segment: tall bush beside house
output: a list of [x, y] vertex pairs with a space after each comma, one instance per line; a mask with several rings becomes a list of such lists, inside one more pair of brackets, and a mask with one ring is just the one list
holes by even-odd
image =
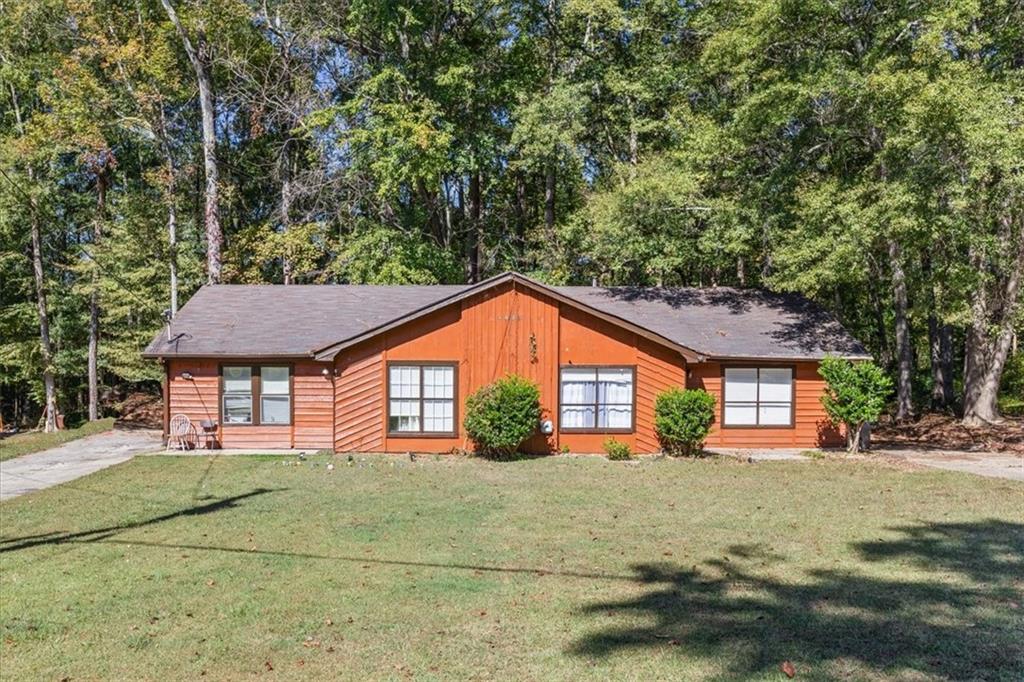
[[697, 389], [670, 388], [657, 397], [655, 405], [655, 426], [658, 437], [664, 451], [671, 455], [694, 455], [699, 453], [710, 430], [714, 415], [715, 398], [705, 391]]
[[467, 399], [464, 426], [469, 436], [475, 444], [478, 452], [486, 456], [507, 457], [515, 453], [524, 441], [536, 432], [541, 416], [539, 387], [528, 380], [516, 375], [509, 375], [489, 385], [482, 387]]
[[864, 424], [878, 420], [892, 391], [892, 382], [878, 366], [870, 362], [855, 362], [833, 357], [826, 357], [820, 362], [819, 373], [825, 380], [827, 385], [821, 401], [830, 420], [837, 425], [843, 424], [846, 428], [847, 448], [849, 453], [856, 454], [860, 446], [860, 434]]

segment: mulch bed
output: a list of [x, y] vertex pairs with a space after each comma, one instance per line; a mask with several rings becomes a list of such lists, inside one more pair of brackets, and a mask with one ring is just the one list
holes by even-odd
[[118, 427], [131, 428], [162, 429], [163, 421], [163, 405], [161, 396], [143, 392], [136, 392], [127, 395], [117, 406], [119, 416], [116, 423]]
[[1024, 453], [1024, 419], [1017, 417], [1007, 417], [1002, 423], [976, 427], [965, 427], [956, 417], [940, 414], [928, 414], [915, 421], [901, 424], [891, 423], [880, 423], [871, 433], [872, 448], [909, 448], [994, 452]]

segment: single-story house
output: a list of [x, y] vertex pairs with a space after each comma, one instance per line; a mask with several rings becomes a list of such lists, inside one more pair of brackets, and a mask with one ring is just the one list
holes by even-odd
[[549, 286], [513, 272], [470, 285], [212, 285], [201, 288], [144, 351], [145, 357], [159, 360], [165, 369], [165, 433], [170, 416], [184, 413], [194, 424], [205, 422], [220, 447], [329, 449], [339, 452], [442, 452], [472, 447], [462, 426], [465, 396], [510, 372], [524, 376], [539, 385], [544, 419], [525, 448], [534, 452], [601, 452], [604, 440], [611, 436], [643, 454], [660, 450], [653, 420], [657, 394], [674, 385], [705, 389], [716, 398], [716, 419], [707, 445], [725, 447], [806, 447], [842, 443], [841, 435], [828, 423], [820, 401], [824, 384], [817, 371], [819, 360], [828, 354], [857, 359], [869, 357], [862, 346], [830, 315], [800, 296], [732, 289]]

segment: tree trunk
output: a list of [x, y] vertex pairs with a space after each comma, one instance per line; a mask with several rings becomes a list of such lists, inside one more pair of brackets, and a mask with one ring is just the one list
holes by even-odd
[[[30, 193], [28, 199], [30, 207], [30, 232], [33, 272], [38, 314], [45, 398], [44, 419], [44, 432], [56, 432], [56, 423], [57, 404], [55, 379], [53, 371], [53, 354], [49, 330], [48, 311], [43, 267], [41, 231], [37, 199]], [[24, 135], [25, 131], [17, 96], [14, 86], [10, 85], [13, 112], [16, 125], [20, 135]], [[34, 185], [34, 170], [29, 166], [27, 173], [30, 185]]]
[[481, 229], [481, 180], [479, 171], [475, 171], [470, 174], [468, 197], [468, 223], [466, 230], [467, 280], [471, 283], [480, 282], [480, 251]]
[[913, 417], [912, 392], [912, 353], [908, 310], [909, 306], [906, 280], [900, 247], [895, 240], [890, 240], [888, 248], [891, 269], [894, 300], [896, 354], [897, 368], [897, 401], [896, 420], [901, 421]]
[[188, 58], [195, 72], [198, 86], [202, 123], [202, 132], [205, 182], [205, 200], [204, 221], [207, 240], [207, 281], [212, 284], [219, 283], [221, 279], [223, 234], [220, 226], [214, 101], [207, 45], [202, 32], [198, 33], [195, 47], [183, 26], [170, 0], [160, 0], [167, 14], [179, 35]]
[[552, 160], [546, 170], [545, 179], [545, 225], [549, 233], [553, 231], [555, 220], [555, 209], [556, 179], [554, 161]]
[[[43, 268], [40, 224], [38, 213], [38, 207], [35, 197], [31, 197], [31, 237], [33, 270], [38, 311], [45, 397], [45, 419], [44, 432], [56, 432], [56, 418], [57, 408], [55, 379], [53, 369], [53, 356], [50, 336], [44, 275]], [[35, 179], [30, 168], [28, 175], [30, 182]]]
[[931, 372], [932, 376], [931, 405], [933, 410], [947, 410], [952, 407], [954, 399], [953, 388], [953, 367], [952, 326], [948, 324], [940, 324], [933, 312], [929, 317], [929, 333]]
[[[1004, 251], [1015, 247], [1016, 253], [1004, 280], [999, 285], [997, 296], [990, 298], [984, 284], [979, 284], [972, 303], [972, 318], [966, 339], [964, 381], [964, 423], [970, 426], [1000, 421], [997, 400], [1001, 379], [1014, 336], [1013, 323], [1021, 304], [1020, 287], [1024, 269], [1024, 226], [1018, 228], [1015, 240], [1010, 238], [1009, 225], [1006, 225], [1006, 237], [1003, 242]], [[970, 258], [971, 266], [980, 273], [988, 269], [983, 259], [975, 251]], [[995, 307], [991, 303], [992, 298], [1003, 303]], [[1004, 224], [1009, 222], [1009, 217], [1004, 217]]]
[[[281, 168], [281, 202], [280, 206], [282, 231], [286, 236], [291, 228], [291, 209], [293, 197], [293, 178], [290, 140], [286, 140], [282, 148], [280, 164]], [[288, 285], [293, 284], [293, 264], [290, 259], [288, 253], [284, 252], [282, 258], [283, 284]], [[285, 244], [289, 243], [286, 238]]]
[[[99, 417], [98, 396], [98, 363], [100, 318], [98, 265], [94, 262], [92, 273], [92, 289], [90, 293], [90, 310], [88, 334], [88, 358], [87, 362], [88, 384], [88, 419], [95, 422]], [[109, 173], [107, 159], [101, 158], [97, 163], [95, 174], [97, 197], [97, 213], [94, 221], [93, 238], [93, 261], [96, 257], [95, 250], [102, 237], [102, 227], [106, 212], [106, 196]]]
[[178, 274], [177, 251], [177, 215], [175, 197], [175, 180], [173, 162], [168, 158], [168, 171], [170, 175], [168, 182], [167, 212], [167, 226], [169, 245], [170, 306], [172, 319], [178, 312]]

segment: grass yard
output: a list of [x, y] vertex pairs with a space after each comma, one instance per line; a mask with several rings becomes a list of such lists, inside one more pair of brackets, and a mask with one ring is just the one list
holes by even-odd
[[141, 457], [76, 482], [0, 504], [0, 668], [5, 679], [284, 679], [784, 679], [779, 665], [790, 660], [799, 679], [1022, 679], [1024, 672], [1024, 494], [1022, 484], [935, 471], [901, 471], [881, 465], [836, 461], [754, 464], [720, 460], [614, 463], [598, 458], [554, 458], [504, 463], [459, 459], [365, 457], [348, 467], [344, 458], [317, 457], [297, 467], [276, 457], [151, 457]]
[[0, 438], [0, 461], [52, 448], [83, 437], [100, 433], [112, 429], [114, 425], [114, 418], [106, 418], [91, 422], [86, 422], [79, 427], [47, 433], [40, 431], [33, 431]]

